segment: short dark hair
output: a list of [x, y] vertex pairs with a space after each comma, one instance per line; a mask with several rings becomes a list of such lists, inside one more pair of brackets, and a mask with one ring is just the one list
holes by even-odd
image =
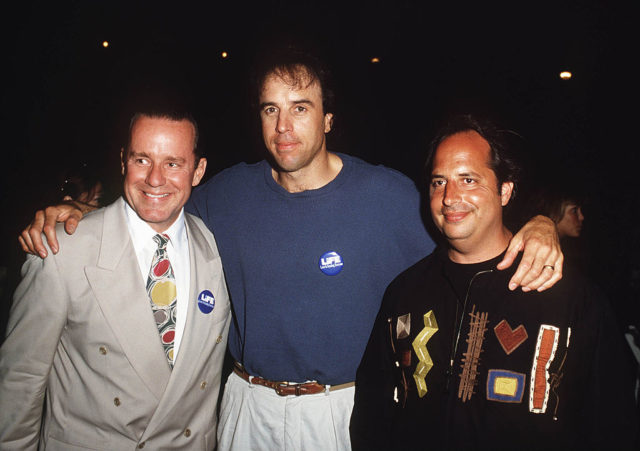
[[470, 131], [474, 131], [487, 141], [490, 147], [489, 166], [496, 175], [499, 193], [503, 183], [511, 181], [514, 185], [511, 198], [515, 197], [522, 170], [514, 149], [516, 145], [512, 140], [521, 138], [516, 132], [498, 127], [491, 119], [476, 117], [470, 114], [457, 114], [447, 119], [437, 132], [435, 138], [431, 141], [425, 165], [427, 181], [431, 178], [432, 165], [436, 150], [445, 139], [456, 134]]
[[323, 113], [334, 113], [335, 107], [335, 97], [332, 73], [318, 55], [309, 50], [291, 45], [286, 45], [275, 49], [262, 53], [255, 63], [252, 74], [253, 100], [255, 107], [259, 107], [259, 98], [266, 80], [270, 75], [275, 75], [286, 80], [291, 80], [293, 86], [306, 87], [316, 82], [320, 85], [322, 96]]
[[165, 110], [159, 109], [150, 109], [138, 111], [131, 117], [129, 124], [129, 128], [127, 140], [127, 144], [125, 149], [127, 154], [130, 150], [133, 129], [137, 121], [144, 117], [154, 119], [165, 119], [178, 122], [185, 120], [192, 124], [194, 128], [194, 145], [193, 150], [195, 157], [195, 161], [196, 167], [202, 157], [202, 153], [198, 146], [199, 132], [198, 124], [192, 115], [186, 111], [175, 109], [169, 109]]

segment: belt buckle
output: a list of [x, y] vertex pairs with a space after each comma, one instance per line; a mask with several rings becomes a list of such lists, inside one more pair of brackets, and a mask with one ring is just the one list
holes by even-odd
[[275, 387], [274, 388], [275, 392], [280, 396], [288, 396], [285, 392], [284, 394], [284, 389], [296, 385], [296, 395], [299, 396], [299, 384], [292, 384], [288, 382], [279, 382], [277, 386]]

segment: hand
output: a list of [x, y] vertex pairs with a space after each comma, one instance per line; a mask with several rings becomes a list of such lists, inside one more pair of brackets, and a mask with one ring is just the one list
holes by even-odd
[[525, 293], [532, 290], [543, 291], [549, 288], [562, 278], [563, 257], [555, 224], [551, 219], [539, 215], [531, 219], [511, 240], [504, 258], [496, 267], [500, 270], [507, 268], [511, 265], [520, 251], [524, 250], [522, 259], [515, 273], [509, 282], [509, 289], [514, 290], [520, 285]]
[[22, 232], [18, 240], [24, 252], [32, 254], [38, 254], [41, 258], [46, 258], [47, 252], [42, 240], [42, 232], [44, 232], [47, 242], [55, 255], [59, 249], [55, 228], [56, 223], [61, 222], [65, 223], [65, 231], [69, 234], [73, 234], [79, 222], [83, 216], [83, 211], [77, 203], [72, 201], [54, 206], [49, 206], [44, 210], [40, 210], [36, 212], [34, 219]]

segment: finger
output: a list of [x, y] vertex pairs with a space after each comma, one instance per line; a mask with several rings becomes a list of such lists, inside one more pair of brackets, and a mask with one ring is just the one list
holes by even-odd
[[528, 283], [522, 283], [522, 290], [526, 292], [537, 290], [542, 286], [553, 278], [555, 273], [555, 267], [551, 265], [545, 265], [540, 273], [538, 277]]
[[[536, 288], [551, 277], [551, 272], [549, 268], [545, 269], [545, 265], [552, 266], [552, 264], [556, 259], [556, 255], [552, 248], [548, 247], [541, 247], [535, 250], [535, 253], [532, 252], [533, 257], [531, 261], [531, 265], [529, 271], [524, 276], [520, 282], [520, 285], [528, 291]], [[539, 284], [535, 283], [540, 280]]]
[[502, 270], [507, 268], [512, 265], [521, 249], [519, 249], [517, 245], [512, 246], [512, 242], [507, 249], [502, 260], [498, 265], [497, 268]]
[[[537, 254], [531, 269], [521, 282], [521, 285], [524, 291], [538, 290], [542, 286], [549, 283], [548, 288], [560, 279], [556, 275], [557, 271], [561, 278], [562, 269], [562, 254], [557, 248], [548, 248], [548, 253], [541, 249]], [[548, 256], [543, 260], [545, 254]]]
[[83, 214], [79, 209], [75, 209], [68, 213], [68, 217], [65, 221], [64, 225], [65, 231], [69, 234], [73, 234], [75, 231], [79, 222], [83, 218]]
[[44, 222], [44, 211], [38, 210], [31, 224], [27, 227], [26, 231], [29, 238], [27, 243], [32, 251], [45, 259], [48, 253], [42, 241], [42, 234]]
[[553, 266], [554, 266], [553, 276], [539, 287], [538, 286], [537, 291], [541, 292], [551, 287], [561, 279], [563, 275], [563, 262], [564, 258], [561, 252], [559, 256], [556, 260]]
[[525, 275], [529, 272], [531, 265], [531, 260], [523, 257], [514, 274], [510, 280], [508, 286], [509, 290], [514, 291], [519, 285], [520, 287], [521, 282]]
[[25, 229], [18, 238], [19, 243], [21, 247], [24, 252], [29, 254], [36, 255], [35, 249], [33, 249], [31, 241], [26, 229]]
[[530, 291], [529, 285], [541, 276], [545, 262], [548, 261], [554, 261], [555, 255], [551, 260], [548, 253], [552, 251], [551, 247], [542, 246], [533, 239], [525, 249], [520, 263], [509, 283], [509, 289], [513, 290], [519, 286], [523, 287], [523, 291]]
[[56, 254], [59, 248], [55, 227], [60, 215], [54, 207], [48, 207], [45, 211], [45, 218], [42, 231], [44, 232], [47, 241], [53, 253]]

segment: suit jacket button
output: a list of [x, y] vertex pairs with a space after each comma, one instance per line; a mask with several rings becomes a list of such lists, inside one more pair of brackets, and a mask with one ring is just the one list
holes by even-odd
[[216, 343], [221, 343], [223, 338], [222, 339], [222, 335], [219, 335], [216, 340]]
[[138, 447], [136, 448], [141, 449], [145, 447], [145, 442], [141, 442], [138, 446]]
[[105, 355], [107, 354], [107, 348], [104, 346], [100, 346], [99, 350], [100, 354]]
[[116, 406], [120, 406], [121, 402], [119, 398], [117, 397], [115, 398], [114, 399], [114, 405]]
[[190, 437], [191, 433], [190, 429], [188, 427], [186, 430], [185, 428], [184, 435], [186, 437]]
[[201, 389], [204, 390], [206, 388], [207, 382], [205, 381], [203, 381], [200, 386]]

